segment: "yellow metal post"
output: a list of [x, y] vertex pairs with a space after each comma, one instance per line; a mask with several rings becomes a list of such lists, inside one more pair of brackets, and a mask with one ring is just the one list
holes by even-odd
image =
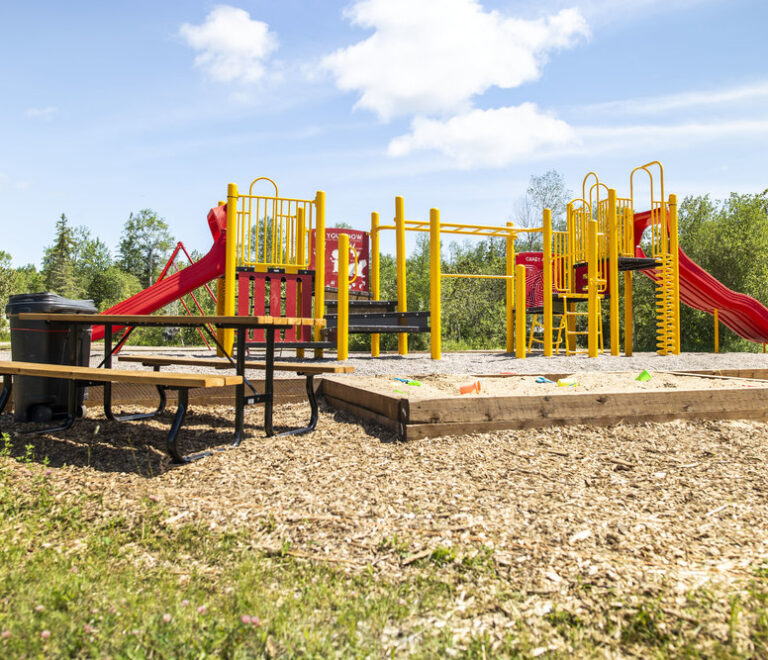
[[[305, 237], [306, 235], [305, 210], [301, 205], [297, 210], [296, 249], [296, 262], [297, 268], [302, 269], [307, 268], [306, 241]], [[299, 317], [301, 314], [304, 284], [300, 281], [297, 286], [296, 299], [297, 310]], [[305, 352], [302, 347], [296, 350], [296, 358], [305, 358]]]
[[[405, 225], [404, 200], [402, 196], [397, 196], [395, 200], [396, 261], [397, 292], [398, 312], [407, 312], [407, 307], [405, 237]], [[407, 355], [408, 351], [408, 338], [407, 333], [398, 333], [398, 353], [401, 355]]]
[[342, 362], [348, 358], [348, 331], [349, 309], [349, 235], [340, 232], [338, 247], [338, 258], [339, 270], [338, 274], [337, 317], [337, 359]]
[[[235, 316], [236, 283], [237, 239], [238, 234], [237, 219], [238, 190], [235, 183], [228, 184], [227, 199], [226, 224], [225, 279], [224, 294], [224, 314], [228, 316]], [[234, 329], [224, 329], [221, 344], [228, 353], [232, 353], [234, 341]]]
[[551, 357], [553, 353], [552, 339], [553, 331], [552, 267], [552, 230], [551, 209], [544, 209], [543, 214], [543, 306], [544, 328], [543, 349], [545, 357]]
[[[380, 300], [380, 259], [379, 236], [379, 214], [374, 211], [371, 215], [371, 271], [370, 275], [371, 289], [373, 300]], [[377, 357], [380, 355], [380, 334], [371, 334], [371, 357]]]
[[675, 354], [680, 354], [681, 350], [680, 325], [680, 304], [679, 281], [679, 253], [678, 230], [678, 217], [677, 200], [676, 195], [672, 194], [669, 197], [669, 219], [670, 251], [672, 263], [673, 293], [672, 309], [673, 337], [673, 350]]
[[597, 222], [591, 219], [588, 224], [588, 243], [587, 247], [588, 263], [588, 353], [589, 357], [597, 357], [598, 353], [598, 319], [599, 311], [597, 293]]
[[[325, 276], [325, 193], [322, 191], [318, 191], [315, 198], [316, 210], [315, 245], [315, 291], [314, 318], [319, 319], [324, 318]], [[315, 341], [320, 341], [321, 337], [321, 329], [316, 327], [314, 331], [314, 337]], [[316, 349], [314, 352], [314, 358], [323, 358], [323, 353], [322, 349]]]
[[617, 209], [617, 197], [615, 189], [608, 189], [608, 239], [609, 257], [607, 265], [609, 276], [609, 285], [610, 297], [609, 301], [611, 354], [617, 357], [620, 353], [620, 330], [619, 307], [619, 243]]
[[509, 221], [507, 225], [509, 232], [506, 238], [506, 293], [506, 352], [511, 354], [515, 348], [514, 337], [514, 317], [515, 295], [514, 281], [515, 267], [515, 255], [514, 244], [515, 236], [512, 228], [513, 224]]
[[[225, 277], [219, 277], [216, 281], [216, 315], [224, 315], [225, 285]], [[217, 327], [216, 332], [216, 337], [219, 343], [220, 343], [224, 340], [223, 329]], [[218, 357], [223, 357], [224, 353], [221, 348], [217, 344], [216, 353]], [[219, 201], [217, 206], [222, 206], [226, 205], [226, 201]]]
[[719, 354], [719, 311], [716, 307], [713, 311], [714, 321], [714, 352]]
[[[226, 294], [225, 277], [218, 277], [216, 283], [216, 293], [217, 297], [216, 304], [216, 315], [224, 315], [225, 299]], [[224, 334], [224, 329], [220, 328], [216, 328], [216, 336], [219, 343], [225, 345], [222, 343], [225, 339]], [[218, 345], [216, 349], [217, 356], [223, 357], [224, 353]]]
[[625, 356], [630, 357], [633, 355], [633, 310], [632, 271], [624, 271], [624, 350]]
[[526, 308], [526, 267], [521, 264], [516, 266], [515, 271], [515, 343], [516, 341], [515, 354], [516, 358], [526, 358], [526, 335], [525, 330]]
[[430, 211], [430, 315], [431, 337], [430, 346], [432, 360], [441, 360], [441, 250], [440, 227], [440, 211], [433, 207]]

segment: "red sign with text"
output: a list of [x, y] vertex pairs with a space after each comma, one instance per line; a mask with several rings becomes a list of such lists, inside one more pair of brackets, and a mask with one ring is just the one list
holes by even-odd
[[[326, 287], [338, 288], [338, 250], [339, 234], [345, 234], [349, 236], [350, 249], [349, 260], [349, 276], [351, 280], [355, 275], [355, 253], [357, 253], [357, 277], [350, 285], [350, 291], [369, 291], [369, 269], [370, 259], [368, 233], [364, 231], [342, 228], [326, 228], [326, 250], [325, 281]], [[311, 267], [314, 268], [315, 251], [313, 249]], [[312, 234], [313, 246], [315, 234], [313, 229]]]

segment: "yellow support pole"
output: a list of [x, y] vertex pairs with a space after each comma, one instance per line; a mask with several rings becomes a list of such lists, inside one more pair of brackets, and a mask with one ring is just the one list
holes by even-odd
[[[225, 290], [225, 277], [219, 277], [216, 281], [216, 315], [224, 315], [224, 300], [226, 295]], [[219, 343], [220, 343], [224, 340], [223, 329], [217, 327], [216, 332], [216, 337]], [[224, 357], [224, 353], [221, 348], [217, 345], [216, 350], [217, 357]], [[217, 206], [226, 206], [226, 201], [219, 201]]]
[[609, 273], [609, 285], [610, 297], [609, 302], [611, 355], [616, 356], [620, 355], [620, 331], [619, 308], [619, 272], [618, 268], [619, 258], [619, 243], [617, 209], [617, 197], [615, 189], [608, 189], [608, 236], [609, 258], [607, 266]]
[[[325, 193], [322, 191], [318, 191], [315, 198], [316, 212], [315, 245], [315, 289], [314, 318], [319, 319], [324, 318], [325, 276]], [[315, 341], [321, 341], [321, 329], [316, 327], [314, 331], [314, 337]], [[323, 349], [316, 349], [314, 352], [314, 358], [323, 358]]]
[[544, 209], [543, 214], [543, 309], [544, 325], [543, 351], [545, 357], [551, 357], [553, 353], [552, 339], [553, 327], [552, 271], [552, 222], [550, 209]]
[[339, 233], [338, 256], [339, 270], [338, 275], [337, 316], [337, 360], [342, 361], [348, 359], [348, 332], [349, 310], [349, 237], [347, 234]]
[[525, 331], [526, 293], [526, 267], [521, 264], [516, 266], [515, 271], [515, 343], [516, 341], [515, 354], [516, 358], [524, 359], [526, 356], [526, 335]]
[[[235, 183], [228, 184], [227, 199], [226, 224], [227, 231], [226, 240], [225, 262], [224, 315], [229, 316], [235, 316], [236, 282], [237, 242], [238, 229], [237, 220], [238, 189]], [[225, 329], [222, 333], [221, 346], [231, 355], [233, 350], [234, 340], [234, 329]]]
[[[380, 258], [379, 235], [379, 227], [380, 221], [378, 212], [371, 212], [371, 270], [370, 275], [371, 289], [373, 300], [380, 300]], [[377, 357], [380, 355], [380, 334], [371, 334], [371, 357]]]
[[[397, 289], [398, 312], [407, 312], [406, 266], [405, 243], [405, 225], [404, 200], [402, 196], [397, 196], [395, 200], [395, 220], [396, 242], [396, 267]], [[398, 333], [398, 353], [401, 355], [408, 355], [408, 338], [407, 333]]]
[[[216, 315], [224, 315], [225, 299], [226, 294], [225, 277], [218, 277], [216, 283], [216, 293], [217, 297], [216, 304]], [[220, 328], [216, 328], [216, 336], [219, 343], [223, 346], [225, 344], [221, 343], [225, 340], [224, 334], [224, 329]], [[224, 353], [218, 345], [216, 348], [216, 353], [218, 357], [224, 357]]]
[[[305, 209], [300, 206], [297, 211], [296, 244], [296, 262], [297, 268], [302, 269], [307, 268], [306, 241]], [[304, 284], [299, 282], [297, 287], [296, 300], [298, 315], [301, 316], [301, 304], [303, 297], [303, 290]], [[296, 358], [305, 358], [305, 352], [302, 347], [296, 350]]]
[[513, 224], [509, 221], [507, 225], [509, 232], [506, 238], [506, 273], [507, 277], [505, 287], [506, 299], [506, 352], [511, 354], [515, 348], [514, 327], [515, 289], [514, 284], [515, 265], [514, 234], [512, 230]]
[[431, 359], [436, 360], [441, 360], [441, 250], [440, 227], [440, 211], [433, 207], [430, 211], [430, 319], [431, 335], [430, 339]]
[[677, 195], [670, 194], [669, 199], [669, 219], [670, 251], [672, 260], [673, 272], [673, 316], [672, 320], [674, 333], [673, 340], [674, 347], [673, 348], [674, 354], [680, 354], [681, 350], [680, 323], [680, 304], [679, 281], [679, 249]]
[[630, 357], [633, 355], [633, 293], [632, 289], [633, 281], [631, 271], [624, 271], [624, 350], [625, 356]]
[[587, 246], [588, 266], [588, 355], [592, 358], [598, 356], [598, 319], [599, 311], [597, 293], [597, 222], [591, 219], [588, 224], [588, 242]]
[[713, 311], [714, 321], [714, 352], [719, 354], [719, 311], [716, 307]]

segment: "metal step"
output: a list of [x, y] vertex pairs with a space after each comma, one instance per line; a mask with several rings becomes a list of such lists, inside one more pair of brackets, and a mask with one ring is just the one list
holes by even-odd
[[[408, 324], [409, 320], [411, 325], [427, 325], [429, 321], [430, 312], [387, 312], [385, 313], [349, 314], [349, 324], [357, 326], [366, 325], [390, 325], [397, 326], [403, 323]], [[327, 314], [325, 318], [327, 322], [327, 327], [335, 327], [338, 323], [338, 314]]]
[[[348, 330], [348, 334], [368, 334], [391, 333], [417, 333], [430, 332], [430, 328], [426, 326], [414, 325], [349, 325]], [[335, 326], [328, 335], [335, 337]]]
[[[397, 301], [371, 300], [349, 300], [349, 306], [350, 312], [373, 313], [382, 313], [393, 312], [397, 310]], [[326, 300], [326, 306], [329, 311], [337, 311], [337, 300]]]
[[[291, 349], [336, 349], [336, 341], [321, 341], [299, 342], [293, 342], [281, 341], [279, 342], [275, 342], [275, 350], [286, 348]], [[246, 347], [253, 347], [264, 348], [267, 344], [264, 342], [246, 342]]]

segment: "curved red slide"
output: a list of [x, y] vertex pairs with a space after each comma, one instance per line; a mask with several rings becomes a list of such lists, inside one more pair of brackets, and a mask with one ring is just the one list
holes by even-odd
[[[208, 214], [208, 221], [214, 240], [214, 244], [206, 255], [196, 262], [180, 271], [157, 282], [146, 289], [132, 296], [101, 313], [104, 314], [149, 314], [184, 296], [214, 279], [223, 275], [225, 270], [226, 238], [226, 205], [212, 208]], [[92, 341], [104, 338], [104, 326], [93, 326]]]
[[[714, 309], [718, 310], [719, 320], [740, 337], [756, 343], [768, 343], [768, 309], [753, 297], [729, 289], [688, 257], [683, 250], [679, 248], [679, 274], [680, 298], [683, 303], [693, 308], [712, 314]], [[635, 214], [634, 219], [635, 246], [639, 245], [643, 233], [650, 223], [651, 211]], [[655, 281], [655, 270], [649, 269], [642, 272]], [[646, 256], [640, 247], [636, 247], [636, 256], [642, 257]]]

